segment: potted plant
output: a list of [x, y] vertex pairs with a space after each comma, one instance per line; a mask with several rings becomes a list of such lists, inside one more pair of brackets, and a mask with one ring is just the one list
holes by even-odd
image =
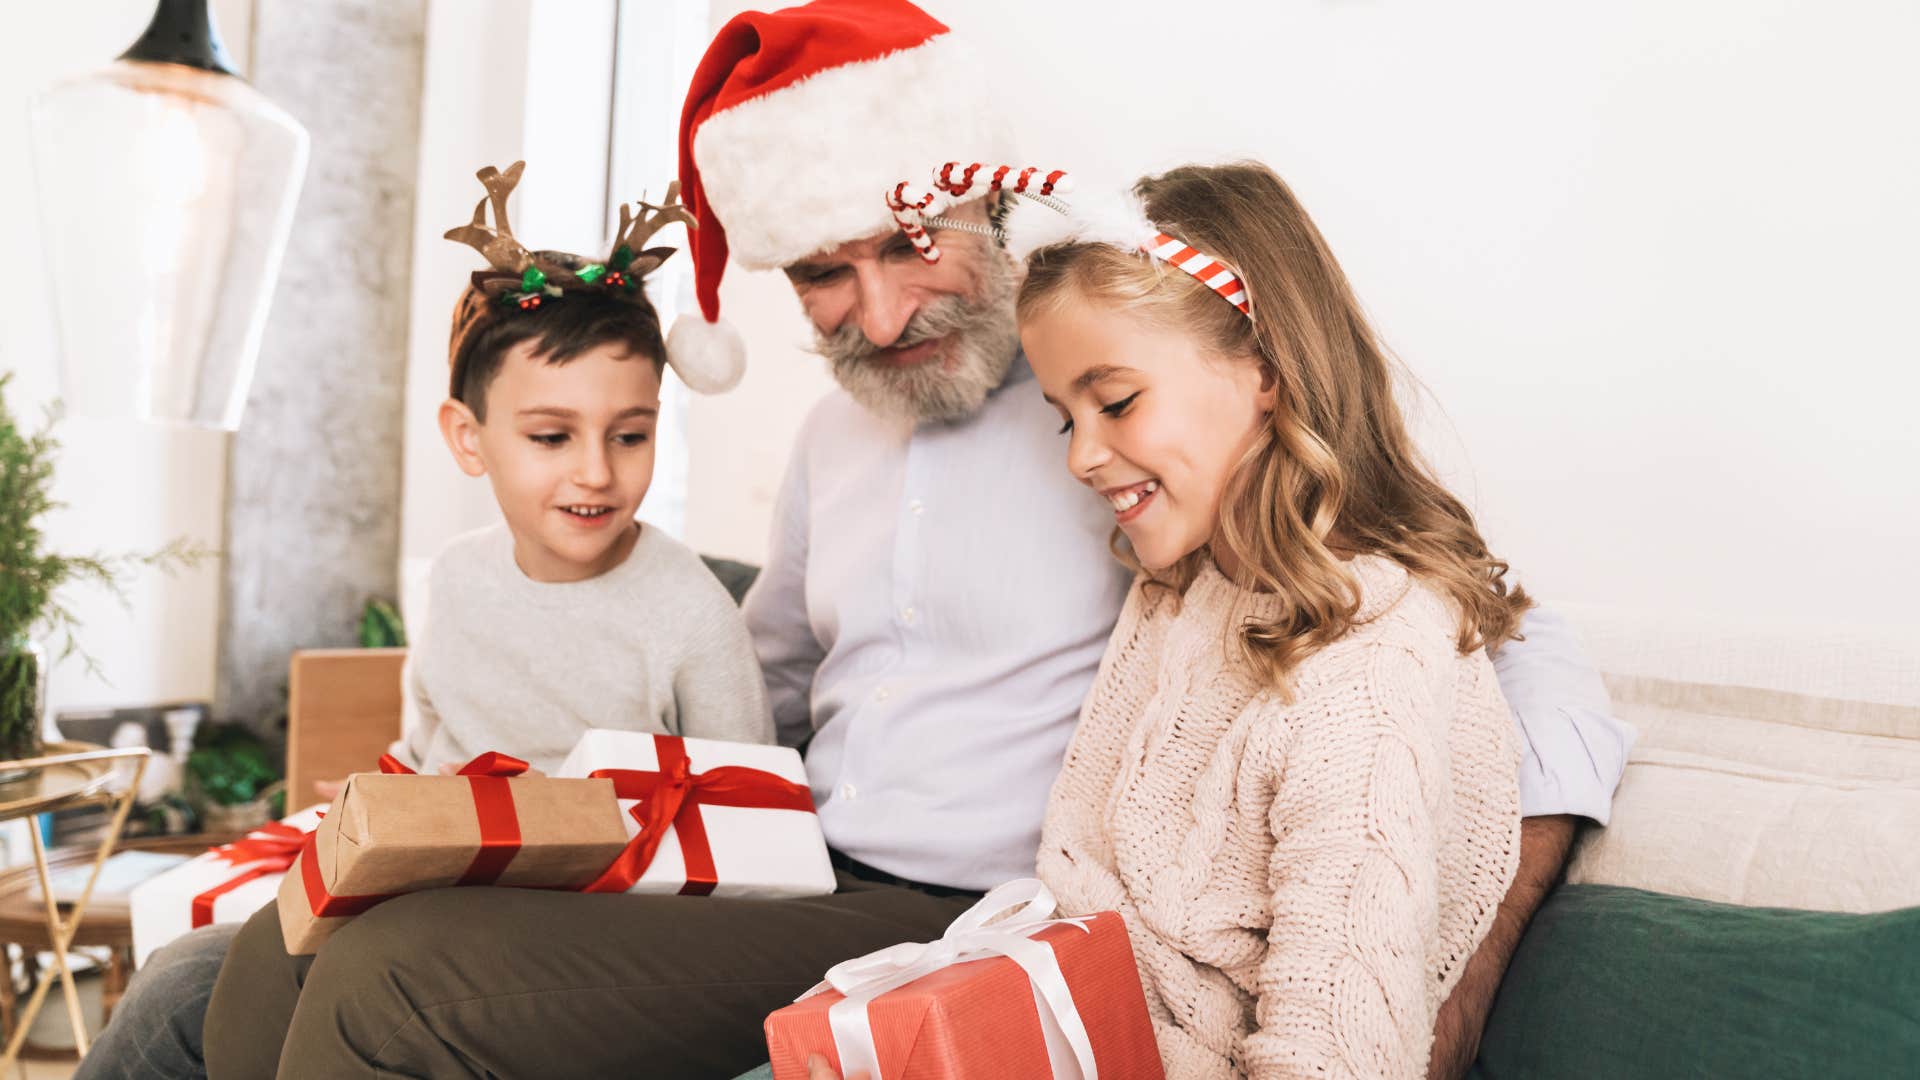
[[78, 620], [60, 596], [65, 588], [81, 581], [103, 586], [124, 601], [123, 580], [129, 571], [143, 567], [174, 568], [194, 563], [204, 554], [179, 540], [151, 554], [65, 555], [48, 551], [41, 527], [44, 516], [62, 505], [51, 496], [58, 442], [52, 433], [59, 416], [58, 406], [50, 407], [38, 431], [23, 431], [10, 410], [5, 395], [12, 373], [0, 374], [0, 763], [40, 755], [48, 665], [76, 653], [84, 659], [89, 672], [98, 673], [98, 663], [77, 643]]
[[285, 787], [278, 764], [262, 738], [243, 724], [228, 722], [206, 725], [196, 733], [195, 744], [185, 763], [187, 798], [199, 816], [203, 832], [239, 833], [282, 815], [278, 801]]

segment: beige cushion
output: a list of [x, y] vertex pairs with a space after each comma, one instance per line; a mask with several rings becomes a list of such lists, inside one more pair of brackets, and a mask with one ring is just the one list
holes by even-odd
[[1569, 882], [1613, 884], [1731, 903], [1861, 912], [1920, 905], [1920, 642], [1900, 632], [1815, 633], [1796, 628], [1651, 620], [1601, 608], [1566, 612], [1584, 636], [1607, 680], [1617, 713], [1641, 732], [1614, 803], [1612, 826], [1583, 833], [1568, 868]]

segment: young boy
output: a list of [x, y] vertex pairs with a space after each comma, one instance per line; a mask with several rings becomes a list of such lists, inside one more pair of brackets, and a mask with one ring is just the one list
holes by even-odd
[[645, 233], [680, 214], [671, 205], [624, 227], [605, 265], [557, 252], [526, 252], [507, 230], [504, 200], [520, 173], [518, 164], [505, 174], [483, 169], [497, 227], [465, 226], [447, 234], [482, 249], [494, 266], [477, 274], [454, 312], [449, 398], [439, 407], [439, 427], [457, 463], [469, 476], [488, 478], [505, 521], [455, 539], [436, 557], [429, 577], [428, 626], [407, 660], [407, 715], [394, 753], [413, 768], [454, 768], [486, 750], [501, 750], [550, 772], [589, 728], [614, 728], [748, 742], [773, 741], [764, 685], [743, 620], [726, 590], [689, 548], [634, 518], [651, 482], [665, 348], [656, 312], [639, 287], [641, 276], [673, 251], [661, 248], [635, 253]]

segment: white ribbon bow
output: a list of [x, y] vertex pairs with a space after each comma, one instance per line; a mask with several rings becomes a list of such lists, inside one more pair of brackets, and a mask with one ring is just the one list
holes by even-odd
[[1091, 1043], [1051, 946], [1030, 939], [1032, 935], [1050, 926], [1070, 925], [1087, 932], [1090, 917], [1055, 917], [1056, 900], [1046, 886], [1036, 879], [1018, 879], [995, 888], [952, 923], [940, 939], [926, 943], [902, 943], [836, 965], [801, 1000], [832, 988], [846, 996], [828, 1009], [829, 1024], [844, 1075], [865, 1069], [874, 1080], [883, 1080], [867, 1008], [873, 999], [953, 963], [996, 955], [1012, 959], [1028, 975], [1055, 1080], [1098, 1080]]

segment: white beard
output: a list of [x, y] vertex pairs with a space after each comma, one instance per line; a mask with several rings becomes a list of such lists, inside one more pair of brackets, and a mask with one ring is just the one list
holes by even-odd
[[835, 380], [861, 405], [880, 415], [915, 422], [952, 422], [974, 415], [1004, 379], [1019, 345], [1014, 306], [1016, 275], [1012, 264], [996, 251], [987, 259], [976, 297], [946, 296], [929, 303], [916, 313], [891, 347], [899, 348], [942, 337], [949, 338], [943, 357], [906, 368], [891, 367], [874, 359], [881, 350], [868, 341], [857, 326], [847, 325], [829, 335], [816, 335], [815, 351], [830, 361]]

